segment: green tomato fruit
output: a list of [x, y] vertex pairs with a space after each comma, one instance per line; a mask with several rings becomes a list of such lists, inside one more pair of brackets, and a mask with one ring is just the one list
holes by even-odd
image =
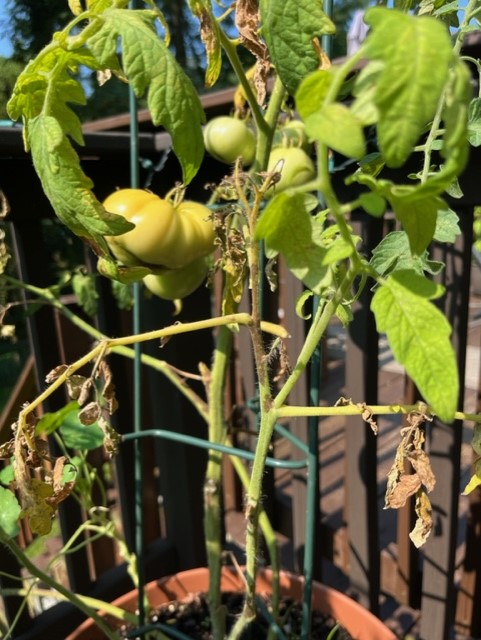
[[135, 224], [135, 228], [121, 235], [105, 237], [114, 256], [123, 264], [129, 266], [147, 266], [164, 267], [168, 269], [179, 269], [191, 263], [198, 258], [207, 256], [213, 251], [215, 234], [211, 212], [207, 207], [199, 203], [188, 201], [182, 201], [176, 206], [152, 193], [141, 189], [120, 189], [107, 197], [103, 204], [107, 211], [120, 215]]
[[298, 147], [302, 149], [307, 153], [310, 153], [312, 146], [308, 139], [305, 129], [304, 121], [298, 120], [291, 120], [275, 131], [273, 142], [273, 148], [280, 147]]
[[238, 157], [242, 157], [243, 163], [246, 167], [254, 162], [256, 146], [256, 141], [254, 133], [242, 120], [229, 116], [219, 116], [209, 121], [204, 129], [204, 142], [206, 150], [216, 159], [227, 164], [231, 164], [235, 162]]
[[267, 195], [271, 196], [276, 192], [282, 191], [288, 188], [302, 185], [314, 179], [316, 175], [315, 165], [309, 156], [301, 148], [295, 147], [277, 147], [271, 151], [268, 163], [268, 172], [279, 172], [281, 176], [279, 181], [269, 189]]
[[160, 275], [150, 274], [143, 278], [143, 282], [149, 291], [161, 298], [169, 300], [174, 300], [181, 299], [187, 296], [197, 289], [205, 279], [208, 269], [208, 261], [204, 258], [199, 258], [183, 268], [166, 271]]

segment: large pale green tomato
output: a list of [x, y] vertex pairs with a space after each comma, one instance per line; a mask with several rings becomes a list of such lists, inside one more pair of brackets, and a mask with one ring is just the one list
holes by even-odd
[[202, 283], [207, 275], [208, 265], [206, 258], [199, 258], [190, 264], [180, 269], [169, 270], [160, 275], [149, 274], [143, 278], [144, 285], [154, 294], [163, 299], [172, 300], [181, 299], [187, 296], [197, 289]]
[[135, 225], [134, 229], [118, 236], [108, 236], [106, 239], [115, 257], [124, 264], [130, 266], [149, 265], [155, 267], [164, 267], [168, 269], [180, 269], [198, 258], [206, 256], [212, 252], [214, 247], [214, 231], [212, 217], [208, 208], [196, 202], [184, 201], [175, 207], [169, 202], [149, 192], [139, 189], [121, 189], [110, 195], [103, 203], [106, 210], [123, 216]]
[[288, 188], [302, 185], [314, 179], [316, 175], [315, 165], [311, 159], [301, 148], [295, 147], [280, 147], [272, 149], [268, 163], [268, 172], [280, 172], [281, 176], [279, 181], [273, 187], [269, 189], [268, 195], [272, 196], [276, 192], [282, 191]]
[[255, 157], [256, 141], [254, 133], [242, 120], [229, 116], [219, 116], [209, 121], [204, 129], [204, 142], [206, 150], [216, 159], [227, 164], [231, 164], [235, 162], [238, 157], [242, 157], [243, 164], [247, 166], [253, 163]]

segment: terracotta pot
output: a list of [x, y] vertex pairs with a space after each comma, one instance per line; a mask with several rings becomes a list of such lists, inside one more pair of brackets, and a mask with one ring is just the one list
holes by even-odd
[[[339, 591], [314, 582], [313, 587], [313, 608], [334, 618], [357, 640], [396, 640], [395, 634], [390, 630], [376, 617], [355, 601]], [[151, 582], [146, 586], [145, 591], [151, 605], [155, 606], [175, 600], [181, 600], [191, 593], [207, 591], [209, 573], [205, 567], [182, 572], [172, 576]], [[302, 598], [303, 579], [287, 572], [281, 572], [281, 595], [288, 595], [297, 601]], [[68, 636], [65, 640], [104, 640], [103, 635], [91, 620], [86, 620], [78, 629]], [[223, 571], [221, 587], [224, 591], [234, 591], [243, 590], [242, 580], [234, 570], [226, 568]], [[134, 612], [137, 605], [137, 592], [133, 591], [114, 601], [117, 606]], [[257, 583], [257, 593], [271, 593], [271, 570], [260, 572]]]

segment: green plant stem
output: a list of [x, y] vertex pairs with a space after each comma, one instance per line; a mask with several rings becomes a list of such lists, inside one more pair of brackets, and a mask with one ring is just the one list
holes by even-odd
[[[82, 599], [86, 606], [90, 607], [94, 610], [101, 610], [110, 615], [118, 619], [137, 626], [138, 622], [137, 616], [131, 612], [125, 610], [112, 604], [93, 597], [82, 595], [77, 596]], [[56, 590], [36, 588], [32, 586], [28, 588], [21, 588], [17, 589], [13, 588], [2, 589], [2, 596], [18, 596], [27, 598], [32, 595], [39, 597], [53, 598], [57, 600], [71, 602], [70, 594], [68, 597]], [[114, 638], [118, 640], [118, 634], [114, 634]]]
[[287, 92], [278, 76], [276, 77], [270, 97], [268, 106], [265, 113], [265, 121], [268, 126], [258, 133], [256, 153], [256, 158], [253, 167], [253, 171], [265, 171], [267, 167], [274, 134], [277, 122], [282, 105], [287, 96]]
[[100, 609], [122, 620], [127, 620], [133, 624], [137, 624], [137, 617], [133, 614], [111, 604], [74, 593], [64, 586], [56, 581], [36, 566], [16, 543], [13, 539], [8, 537], [0, 527], [0, 542], [6, 546], [17, 559], [20, 564], [33, 576], [47, 585], [54, 591], [58, 593], [60, 598], [68, 601], [79, 609], [88, 617], [92, 618], [98, 627], [105, 635], [110, 640], [116, 640], [117, 634], [110, 629], [102, 617], [97, 613], [96, 609]]
[[[259, 525], [266, 543], [267, 548], [269, 555], [269, 562], [272, 572], [272, 587], [271, 604], [273, 617], [277, 619], [280, 599], [279, 579], [280, 571], [280, 561], [276, 533], [265, 511], [261, 508], [259, 515]], [[238, 477], [246, 491], [248, 490], [250, 478], [249, 474], [241, 459], [237, 456], [229, 456]], [[226, 444], [233, 446], [232, 441], [227, 437]]]
[[[220, 452], [210, 449], [208, 453], [208, 462], [204, 487], [204, 522], [207, 556], [209, 571], [209, 606], [212, 628], [212, 635], [214, 640], [223, 640], [225, 632], [225, 612], [221, 605], [221, 592], [220, 588], [221, 574], [222, 540], [221, 515], [222, 507], [222, 461], [223, 457]], [[209, 408], [208, 437], [209, 442], [223, 444], [226, 437], [225, 404], [225, 384], [232, 346], [232, 331], [224, 326], [220, 328], [215, 349], [210, 381], [208, 386]]]
[[[103, 340], [86, 354], [75, 362], [71, 364], [38, 396], [26, 407], [19, 413], [19, 431], [25, 432], [26, 418], [47, 398], [57, 389], [64, 384], [71, 375], [92, 361], [97, 359], [110, 350], [116, 347], [124, 346], [157, 339], [161, 340], [185, 333], [205, 329], [211, 329], [216, 327], [239, 324], [249, 326], [253, 324], [252, 317], [246, 313], [239, 313], [195, 322], [172, 325], [166, 328], [124, 337]], [[284, 337], [288, 336], [287, 332], [279, 326], [279, 331]]]
[[[337, 416], [349, 416], [362, 415], [366, 410], [373, 415], [392, 415], [396, 414], [405, 415], [414, 412], [424, 413], [428, 415], [435, 415], [430, 406], [422, 402], [414, 404], [370, 405], [363, 403], [353, 403], [324, 407], [315, 407], [288, 405], [281, 406], [277, 410], [277, 418], [296, 417], [303, 417], [316, 416], [320, 417]], [[453, 420], [472, 421], [476, 423], [481, 423], [481, 414], [474, 414], [456, 411]]]
[[230, 38], [226, 35], [222, 29], [219, 29], [219, 34], [220, 42], [239, 81], [243, 89], [258, 131], [268, 133], [268, 126], [264, 118], [263, 112], [257, 102], [257, 99], [254, 93], [251, 85], [244, 71], [244, 69], [237, 53], [236, 47]]
[[[350, 269], [347, 273], [343, 281], [331, 299], [323, 304], [319, 305], [294, 368], [283, 386], [273, 400], [273, 407], [277, 410], [284, 404], [289, 394], [305, 370], [315, 349], [326, 330], [332, 317], [335, 313], [338, 306], [349, 292], [357, 272]], [[304, 409], [311, 409], [311, 406]]]

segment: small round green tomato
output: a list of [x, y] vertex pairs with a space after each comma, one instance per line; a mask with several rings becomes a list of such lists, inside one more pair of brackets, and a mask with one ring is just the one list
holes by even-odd
[[278, 147], [301, 147], [305, 152], [309, 153], [312, 146], [309, 142], [305, 129], [304, 123], [300, 120], [291, 120], [275, 131], [273, 142], [273, 148]]
[[280, 180], [272, 187], [268, 190], [268, 195], [272, 195], [276, 192], [282, 191], [288, 188], [302, 185], [314, 179], [316, 175], [316, 170], [313, 162], [309, 156], [300, 148], [296, 147], [277, 147], [271, 151], [268, 163], [268, 171], [273, 172], [275, 171], [281, 174]]
[[215, 236], [211, 211], [200, 203], [184, 201], [175, 207], [168, 201], [141, 189], [121, 189], [110, 195], [104, 202], [105, 209], [110, 212], [121, 215], [134, 224], [135, 228], [121, 235], [105, 237], [113, 254], [119, 261], [128, 266], [158, 266], [170, 269], [179, 269], [189, 264], [198, 258], [209, 255], [213, 251]]
[[207, 260], [204, 258], [199, 258], [183, 268], [167, 271], [160, 275], [150, 274], [144, 277], [143, 281], [148, 290], [157, 296], [164, 299], [171, 300], [181, 299], [187, 296], [197, 289], [202, 283], [206, 276], [208, 268]]
[[238, 157], [242, 157], [243, 164], [247, 166], [253, 163], [255, 157], [256, 141], [254, 133], [242, 120], [229, 116], [219, 116], [209, 121], [204, 129], [204, 142], [206, 150], [216, 159], [227, 164], [231, 164], [235, 162]]

